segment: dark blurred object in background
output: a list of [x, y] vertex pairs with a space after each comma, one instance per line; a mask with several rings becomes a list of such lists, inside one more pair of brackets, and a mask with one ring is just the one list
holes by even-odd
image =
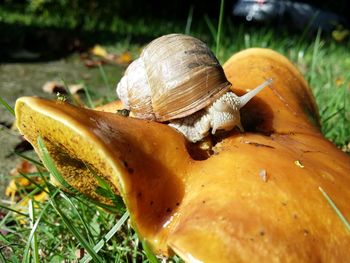
[[[221, 1], [203, 0], [180, 0], [174, 1], [152, 0], [117, 0], [113, 1], [105, 0], [26, 0], [0, 0], [0, 61], [20, 61], [56, 59], [74, 52], [85, 50], [98, 42], [108, 41], [114, 43], [121, 39], [131, 39], [141, 43], [145, 43], [162, 34], [173, 32], [184, 32], [190, 20], [192, 32], [209, 32], [208, 26], [210, 23], [214, 29], [218, 20]], [[316, 32], [319, 26], [326, 33], [331, 31], [334, 39], [344, 39], [350, 32], [346, 29], [349, 23], [344, 17], [348, 19], [349, 0], [227, 0], [224, 7], [224, 21], [233, 20], [236, 27], [243, 20], [243, 24], [250, 24], [254, 21], [260, 23], [273, 22], [267, 23], [267, 27], [281, 25], [283, 30], [288, 26], [287, 33], [296, 33], [289, 29], [294, 28], [296, 32]]]
[[345, 17], [330, 11], [326, 11], [309, 3], [303, 2], [284, 0], [238, 0], [233, 6], [233, 15], [244, 19], [249, 22], [275, 22], [279, 25], [286, 26], [295, 30], [302, 31], [307, 30], [311, 33], [315, 33], [320, 28], [323, 32], [330, 33], [336, 29], [349, 27], [349, 21], [347, 21]]

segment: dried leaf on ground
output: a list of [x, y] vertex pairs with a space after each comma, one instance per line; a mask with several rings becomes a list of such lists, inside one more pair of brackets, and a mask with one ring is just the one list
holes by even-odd
[[[66, 88], [64, 84], [62, 82], [56, 81], [48, 81], [43, 85], [42, 90], [47, 93], [54, 94], [60, 93], [61, 94], [67, 94]], [[71, 94], [76, 94], [79, 92], [83, 92], [84, 90], [84, 86], [81, 84], [72, 84], [67, 86]]]

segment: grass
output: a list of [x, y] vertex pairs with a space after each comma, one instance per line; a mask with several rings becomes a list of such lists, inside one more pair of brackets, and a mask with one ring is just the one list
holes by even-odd
[[335, 205], [333, 201], [325, 191], [320, 187], [319, 188], [319, 189], [322, 194], [325, 198], [332, 208], [344, 225], [349, 232], [350, 232], [350, 224], [347, 220], [343, 215], [336, 205]]
[[[21, 158], [27, 159], [36, 166], [39, 172], [34, 175], [22, 175], [26, 178], [39, 177], [40, 181], [35, 183], [31, 189], [19, 187], [19, 194], [22, 199], [29, 197], [29, 202], [24, 208], [12, 203], [0, 203], [0, 262], [75, 262], [87, 262], [91, 259], [95, 262], [156, 262], [157, 260], [144, 243], [130, 226], [127, 220], [128, 216], [116, 197], [114, 213], [107, 213], [106, 209], [111, 210], [112, 208], [89, 202], [84, 196], [65, 193], [53, 186], [49, 179], [49, 172], [63, 185], [66, 184], [55, 167], [47, 152], [43, 141], [39, 138], [39, 143], [43, 161], [50, 171], [45, 170], [39, 161], [21, 155]], [[303, 32], [300, 36], [294, 35], [268, 28], [251, 28], [235, 24], [231, 21], [220, 16], [218, 30], [214, 26], [215, 22], [205, 16], [203, 24], [206, 28], [205, 33], [193, 27], [193, 14], [196, 8], [191, 8], [182, 33], [190, 32], [204, 40], [215, 50], [220, 61], [224, 62], [233, 53], [249, 47], [266, 47], [271, 48], [289, 57], [302, 72], [310, 84], [318, 104], [324, 135], [340, 147], [346, 147], [350, 138], [350, 94], [349, 90], [350, 80], [350, 58], [349, 54], [350, 42], [338, 43], [329, 38], [321, 36], [319, 31], [313, 42], [306, 39], [307, 32]], [[139, 43], [134, 43], [128, 38], [121, 47], [117, 45], [106, 46], [111, 50], [119, 48], [137, 50], [141, 47]], [[133, 31], [149, 33], [154, 29], [154, 25], [147, 26], [143, 24], [127, 29], [128, 34]], [[96, 99], [92, 88], [86, 84], [85, 89], [87, 93], [87, 105], [92, 108]], [[44, 189], [48, 194], [48, 201], [43, 203], [35, 200], [34, 196]], [[156, 33], [179, 32], [180, 25], [173, 26], [169, 25]], [[107, 89], [113, 86], [108, 80], [103, 68], [100, 67], [101, 77]], [[113, 196], [108, 187], [100, 180], [101, 193]], [[0, 102], [13, 114], [13, 109], [1, 98]], [[174, 257], [169, 262], [180, 262], [180, 258]]]

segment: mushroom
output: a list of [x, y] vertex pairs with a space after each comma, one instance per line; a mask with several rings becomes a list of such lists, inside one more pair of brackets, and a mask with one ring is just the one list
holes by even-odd
[[[326, 191], [346, 218], [350, 218], [350, 158], [321, 135], [316, 105], [306, 82], [294, 66], [282, 55], [268, 49], [249, 49], [238, 53], [229, 59], [223, 67], [232, 88], [238, 95], [246, 92], [246, 88], [259, 85], [267, 78], [274, 78], [273, 88], [262, 91], [241, 111], [241, 118], [245, 133], [231, 133], [217, 142], [205, 158], [197, 158], [193, 150], [195, 146], [173, 129], [161, 123], [121, 116], [110, 112], [122, 105], [118, 102], [93, 110], [76, 107], [63, 102], [51, 101], [33, 97], [19, 98], [16, 104], [17, 125], [22, 134], [38, 150], [37, 137], [41, 135], [58, 169], [69, 184], [79, 191], [102, 203], [111, 204], [111, 201], [95, 192], [98, 183], [85, 164], [108, 182], [115, 193], [121, 195], [130, 214], [131, 221], [142, 239], [147, 242], [156, 254], [167, 256], [174, 252], [187, 262], [323, 262], [347, 262], [350, 243], [350, 236], [343, 223], [319, 191], [319, 186]], [[258, 174], [263, 170], [268, 174], [268, 180], [264, 182]], [[296, 165], [297, 160], [302, 166]]]

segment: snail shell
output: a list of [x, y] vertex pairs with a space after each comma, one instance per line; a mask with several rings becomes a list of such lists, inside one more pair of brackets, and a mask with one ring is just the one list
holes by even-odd
[[117, 93], [124, 105], [128, 109], [138, 118], [154, 120], [161, 122], [168, 121], [170, 126], [182, 133], [189, 141], [194, 142], [201, 140], [208, 135], [210, 128], [213, 135], [218, 130], [230, 130], [237, 126], [243, 130], [240, 120], [240, 109], [252, 98], [265, 87], [270, 84], [272, 80], [268, 80], [253, 90], [240, 97], [230, 91], [231, 85], [226, 78], [223, 69], [210, 49], [201, 41], [193, 37], [179, 34], [169, 34], [156, 39], [146, 46], [138, 59], [131, 63], [117, 87]]
[[215, 56], [205, 43], [193, 37], [180, 34], [169, 34], [156, 39], [147, 45], [143, 50], [139, 58], [130, 64], [117, 88], [118, 97], [122, 100], [124, 104], [137, 118], [149, 119], [162, 122], [185, 117], [206, 107], [212, 103], [229, 90], [231, 85], [227, 80], [222, 68]]

